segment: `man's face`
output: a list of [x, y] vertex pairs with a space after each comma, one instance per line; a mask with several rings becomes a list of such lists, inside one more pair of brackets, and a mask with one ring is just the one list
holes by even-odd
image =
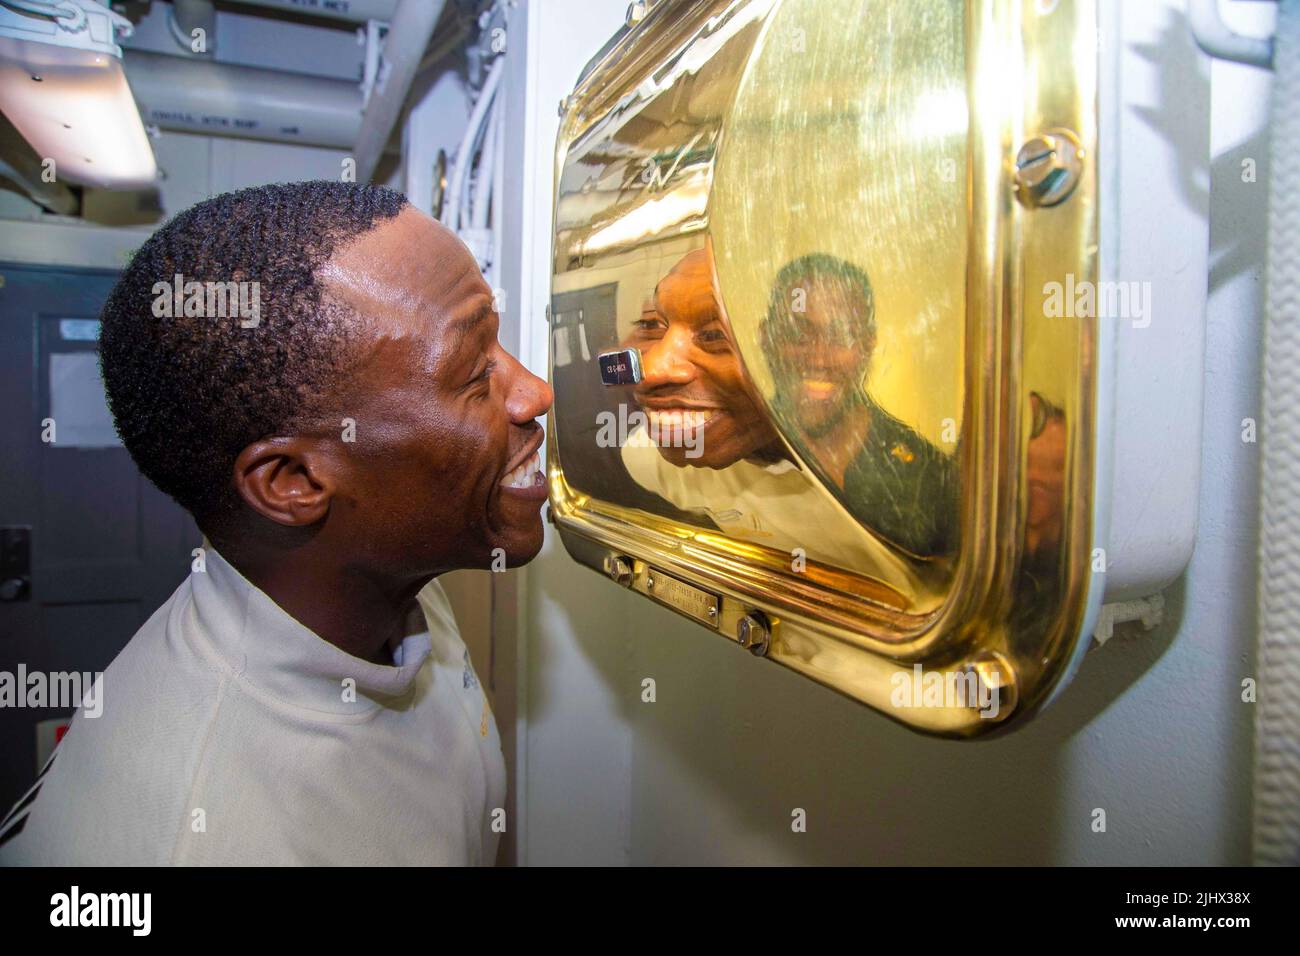
[[867, 306], [861, 294], [838, 283], [811, 278], [802, 289], [802, 310], [788, 309], [778, 342], [769, 323], [764, 323], [764, 347], [770, 356], [781, 404], [790, 410], [800, 427], [810, 436], [817, 437], [832, 429], [849, 409], [865, 374], [874, 346], [874, 336], [867, 331]]
[[[672, 465], [723, 468], [770, 445], [778, 439], [751, 386], [719, 309], [712, 282], [711, 262], [707, 248], [687, 254], [657, 285], [652, 302], [648, 303], [626, 344], [640, 349], [642, 360], [642, 378], [633, 395], [660, 437], [659, 451]], [[670, 448], [663, 436], [677, 435], [685, 428], [685, 439]]]
[[452, 233], [421, 212], [409, 208], [339, 251], [320, 271], [329, 295], [353, 308], [360, 318], [357, 336], [351, 346], [355, 367], [340, 403], [341, 415], [355, 420], [355, 441], [344, 444], [344, 477], [331, 505], [359, 565], [413, 577], [457, 567], [488, 568], [503, 553], [509, 567], [529, 561], [539, 550], [544, 536], [539, 510], [547, 492], [537, 453], [544, 435], [536, 420], [552, 403], [551, 389], [501, 348], [492, 294], [469, 251]]

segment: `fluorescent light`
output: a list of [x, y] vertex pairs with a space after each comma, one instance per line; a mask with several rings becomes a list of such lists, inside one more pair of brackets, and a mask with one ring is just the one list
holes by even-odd
[[122, 67], [120, 49], [113, 41], [112, 31], [96, 24], [68, 37], [52, 20], [16, 14], [0, 6], [0, 108], [43, 160], [53, 160], [55, 180], [113, 189], [144, 188], [156, 182], [157, 168], [152, 149]]

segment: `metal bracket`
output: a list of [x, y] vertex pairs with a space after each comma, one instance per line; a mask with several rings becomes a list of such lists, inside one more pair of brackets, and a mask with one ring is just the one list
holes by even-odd
[[1100, 610], [1093, 636], [1098, 646], [1104, 645], [1113, 635], [1115, 625], [1132, 621], [1140, 621], [1144, 630], [1151, 631], [1163, 621], [1164, 599], [1162, 594], [1158, 593], [1147, 597], [1134, 600], [1104, 604]]

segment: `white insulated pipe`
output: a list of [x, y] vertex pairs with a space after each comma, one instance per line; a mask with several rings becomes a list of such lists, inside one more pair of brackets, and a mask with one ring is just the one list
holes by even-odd
[[478, 166], [478, 175], [469, 219], [471, 228], [480, 230], [487, 228], [489, 220], [490, 199], [494, 186], [495, 166], [495, 151], [497, 147], [499, 132], [499, 118], [502, 97], [494, 96], [492, 106], [488, 114]]
[[159, 128], [210, 135], [225, 135], [278, 142], [350, 149], [356, 142], [362, 127], [362, 95], [355, 82], [129, 50], [124, 53], [125, 72], [145, 123]]
[[477, 141], [500, 81], [504, 60], [503, 56], [494, 62], [472, 111], [456, 157], [452, 176], [447, 193], [448, 199], [444, 212], [443, 221], [449, 228], [459, 232], [462, 196]]
[[445, 6], [446, 0], [400, 0], [393, 14], [384, 40], [383, 57], [388, 67], [387, 76], [372, 92], [365, 106], [359, 133], [355, 140], [354, 152], [358, 182], [369, 182], [372, 177], [398, 119], [416, 72]]
[[391, 21], [399, 0], [230, 0], [238, 5], [259, 7], [299, 16], [309, 16], [353, 22], [363, 22], [370, 20]]

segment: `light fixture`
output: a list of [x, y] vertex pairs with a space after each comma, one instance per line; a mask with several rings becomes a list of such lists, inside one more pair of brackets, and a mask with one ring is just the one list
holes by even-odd
[[116, 38], [130, 35], [132, 24], [93, 0], [59, 0], [53, 3], [6, 0], [0, 3], [0, 107], [32, 147], [55, 180], [110, 189], [134, 189], [150, 186], [158, 175], [155, 158], [122, 67], [122, 52]]

